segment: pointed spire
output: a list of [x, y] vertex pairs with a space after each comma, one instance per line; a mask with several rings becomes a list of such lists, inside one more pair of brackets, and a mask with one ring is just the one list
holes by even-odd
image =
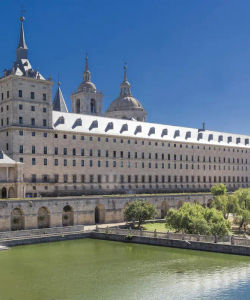
[[25, 19], [22, 15], [20, 18], [21, 25], [20, 28], [20, 34], [18, 46], [17, 51], [17, 61], [21, 60], [22, 59], [27, 59], [28, 57], [28, 48], [26, 44], [25, 38], [24, 31], [23, 23]]
[[120, 93], [120, 97], [132, 96], [130, 88], [130, 84], [127, 80], [127, 64], [124, 64], [124, 68], [123, 66], [124, 72], [124, 76], [123, 81], [120, 86], [121, 88]]
[[124, 67], [124, 78], [123, 82], [127, 81], [127, 65], [125, 62], [123, 69]]
[[89, 71], [88, 68], [88, 54], [86, 54], [85, 59], [85, 72], [88, 71]]
[[57, 90], [53, 103], [53, 110], [55, 111], [68, 112], [68, 110], [63, 96], [60, 86], [61, 84], [58, 80], [58, 86]]
[[86, 53], [85, 62], [85, 70], [83, 76], [84, 83], [85, 82], [90, 82], [91, 80], [91, 74], [88, 67], [88, 56]]

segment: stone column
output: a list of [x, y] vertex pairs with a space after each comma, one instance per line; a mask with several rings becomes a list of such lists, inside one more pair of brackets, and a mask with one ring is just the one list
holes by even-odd
[[9, 180], [9, 167], [6, 167], [6, 182], [10, 181]]

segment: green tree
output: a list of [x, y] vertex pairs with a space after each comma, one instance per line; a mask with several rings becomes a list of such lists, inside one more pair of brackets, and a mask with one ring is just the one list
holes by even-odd
[[214, 196], [221, 195], [225, 195], [227, 193], [227, 189], [225, 185], [221, 183], [218, 184], [211, 187], [211, 192]]
[[214, 196], [214, 198], [211, 206], [222, 212], [225, 219], [228, 219], [229, 214], [232, 213], [234, 214], [239, 212], [240, 207], [238, 198], [235, 194], [231, 195], [225, 194], [223, 195]]
[[234, 195], [238, 198], [239, 204], [241, 208], [241, 209], [245, 209], [250, 210], [250, 189], [246, 188], [241, 188], [237, 190], [234, 193]]
[[157, 214], [155, 206], [148, 202], [144, 200], [135, 200], [135, 201], [128, 203], [124, 211], [124, 217], [126, 221], [134, 221], [132, 222], [138, 221], [138, 227], [139, 229], [145, 220], [153, 219], [156, 215]]
[[239, 225], [239, 230], [244, 229], [244, 231], [246, 231], [248, 224], [249, 226], [250, 220], [250, 211], [246, 209], [241, 209], [236, 217], [235, 216], [234, 223], [238, 225]]
[[230, 222], [224, 219], [222, 212], [217, 210], [214, 208], [204, 208], [201, 204], [196, 204], [184, 203], [182, 207], [177, 210], [173, 209], [169, 210], [166, 217], [166, 226], [171, 227], [177, 231], [183, 231], [187, 233], [194, 234], [203, 234], [207, 235], [216, 234], [221, 236], [229, 233], [231, 226]]

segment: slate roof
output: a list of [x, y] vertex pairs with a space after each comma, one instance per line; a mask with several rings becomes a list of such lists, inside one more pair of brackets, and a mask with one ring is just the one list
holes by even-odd
[[250, 148], [249, 142], [250, 140], [250, 136], [244, 135], [220, 132], [201, 129], [192, 128], [168, 125], [119, 119], [96, 116], [58, 112], [53, 110], [53, 125], [55, 130], [75, 132], [92, 135], [97, 134], [101, 135], [125, 137], [141, 138], [145, 139], [156, 140], [164, 142], [171, 141], [175, 142], [192, 143], [222, 146], [232, 146], [237, 147]]
[[56, 111], [64, 112], [68, 112], [68, 111], [63, 95], [60, 87], [60, 83], [58, 81], [58, 86], [57, 90], [53, 103], [53, 110]]
[[0, 151], [0, 165], [4, 164], [5, 165], [15, 165], [16, 163], [17, 162], [13, 160], [9, 157], [1, 150]]

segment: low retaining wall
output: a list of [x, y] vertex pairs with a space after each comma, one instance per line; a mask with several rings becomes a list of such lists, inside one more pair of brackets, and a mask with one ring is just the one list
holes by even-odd
[[[75, 226], [74, 230], [63, 231], [64, 227], [54, 233], [52, 230], [48, 233], [42, 233], [34, 230], [25, 232], [30, 234], [22, 235], [14, 235], [10, 236], [8, 231], [4, 234], [5, 238], [2, 237], [0, 240], [0, 245], [10, 247], [22, 245], [27, 245], [41, 243], [60, 241], [73, 240], [78, 239], [89, 238], [121, 242], [143, 244], [158, 246], [204, 251], [221, 253], [228, 254], [232, 254], [250, 256], [250, 247], [244, 246], [234, 245], [219, 243], [213, 243], [197, 241], [192, 240], [188, 241], [184, 240], [167, 238], [147, 236], [130, 235], [109, 233], [93, 231], [87, 231], [77, 230], [79, 226]], [[155, 233], [152, 231], [151, 235]]]
[[35, 229], [41, 227], [61, 227], [65, 225], [64, 223], [68, 221], [68, 225], [83, 225], [101, 223], [116, 223], [124, 221], [123, 212], [127, 204], [137, 199], [144, 199], [150, 202], [156, 207], [158, 218], [165, 217], [167, 209], [172, 207], [177, 208], [182, 202], [198, 202], [205, 205], [211, 200], [212, 196], [210, 193], [198, 193], [194, 194], [183, 194], [131, 195], [96, 196], [80, 197], [61, 197], [34, 199], [6, 200], [0, 201], [0, 231], [9, 231], [13, 229]]
[[37, 244], [42, 243], [53, 242], [71, 240], [79, 239], [88, 238], [91, 236], [91, 232], [76, 232], [72, 233], [68, 233], [54, 234], [36, 236], [24, 237], [2, 241], [0, 243], [5, 246], [10, 247], [25, 245]]
[[195, 241], [188, 241], [182, 240], [168, 239], [153, 237], [133, 236], [129, 240], [126, 235], [113, 234], [111, 233], [91, 232], [91, 238], [106, 240], [135, 243], [139, 244], [143, 244], [159, 246], [171, 247], [176, 248], [196, 250], [203, 251], [231, 254], [250, 256], [250, 247], [240, 246], [225, 244], [211, 243]]

